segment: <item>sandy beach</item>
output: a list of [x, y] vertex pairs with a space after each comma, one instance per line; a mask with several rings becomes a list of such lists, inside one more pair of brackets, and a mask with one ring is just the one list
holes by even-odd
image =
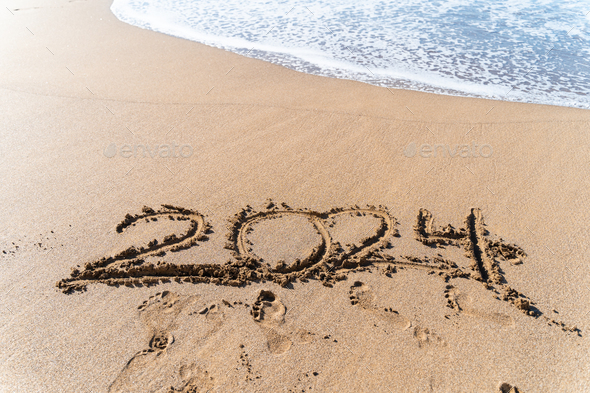
[[309, 75], [219, 49], [127, 25], [111, 15], [109, 1], [10, 1], [0, 11], [0, 136], [0, 222], [0, 392], [510, 392], [584, 392], [590, 390], [590, 277], [587, 273], [589, 164], [590, 110], [448, 96], [378, 87], [358, 82]]

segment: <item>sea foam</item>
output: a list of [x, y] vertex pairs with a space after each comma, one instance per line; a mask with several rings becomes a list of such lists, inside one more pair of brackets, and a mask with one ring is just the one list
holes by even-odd
[[414, 0], [385, 1], [322, 0], [311, 3], [299, 0], [287, 1], [247, 1], [227, 0], [220, 2], [193, 0], [114, 0], [111, 9], [120, 20], [136, 26], [195, 41], [312, 74], [356, 80], [381, 86], [455, 95], [588, 108], [590, 104], [590, 6], [581, 0], [498, 0], [470, 2], [459, 0], [425, 2]]

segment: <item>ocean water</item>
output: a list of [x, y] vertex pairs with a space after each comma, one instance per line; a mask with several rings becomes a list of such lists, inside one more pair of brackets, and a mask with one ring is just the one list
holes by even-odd
[[122, 21], [140, 27], [188, 39], [311, 74], [355, 80], [381, 86], [455, 95], [586, 108], [590, 108], [590, 2], [586, 0], [493, 0], [480, 1], [447, 0], [435, 1], [399, 0], [395, 1], [357, 0], [280, 1], [114, 0], [111, 10]]

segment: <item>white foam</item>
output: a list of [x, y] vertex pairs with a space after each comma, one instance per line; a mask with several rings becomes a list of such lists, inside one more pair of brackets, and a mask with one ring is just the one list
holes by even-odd
[[477, 96], [510, 100], [586, 107], [590, 106], [590, 51], [588, 30], [590, 14], [585, 16], [579, 12], [582, 0], [492, 0], [476, 5], [466, 0], [451, 0], [428, 3], [416, 0], [400, 0], [394, 4], [371, 0], [358, 4], [353, 0], [320, 0], [311, 5], [301, 0], [273, 4], [266, 1], [248, 1], [228, 0], [216, 3], [197, 0], [114, 0], [111, 9], [118, 18], [127, 23], [273, 62], [301, 71], [322, 75], [357, 80], [379, 85], [458, 95]]

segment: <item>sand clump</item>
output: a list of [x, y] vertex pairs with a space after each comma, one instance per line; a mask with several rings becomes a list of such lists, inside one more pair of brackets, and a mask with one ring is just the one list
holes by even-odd
[[523, 393], [522, 390], [519, 389], [515, 386], [513, 386], [508, 383], [500, 383], [498, 387], [497, 393]]

